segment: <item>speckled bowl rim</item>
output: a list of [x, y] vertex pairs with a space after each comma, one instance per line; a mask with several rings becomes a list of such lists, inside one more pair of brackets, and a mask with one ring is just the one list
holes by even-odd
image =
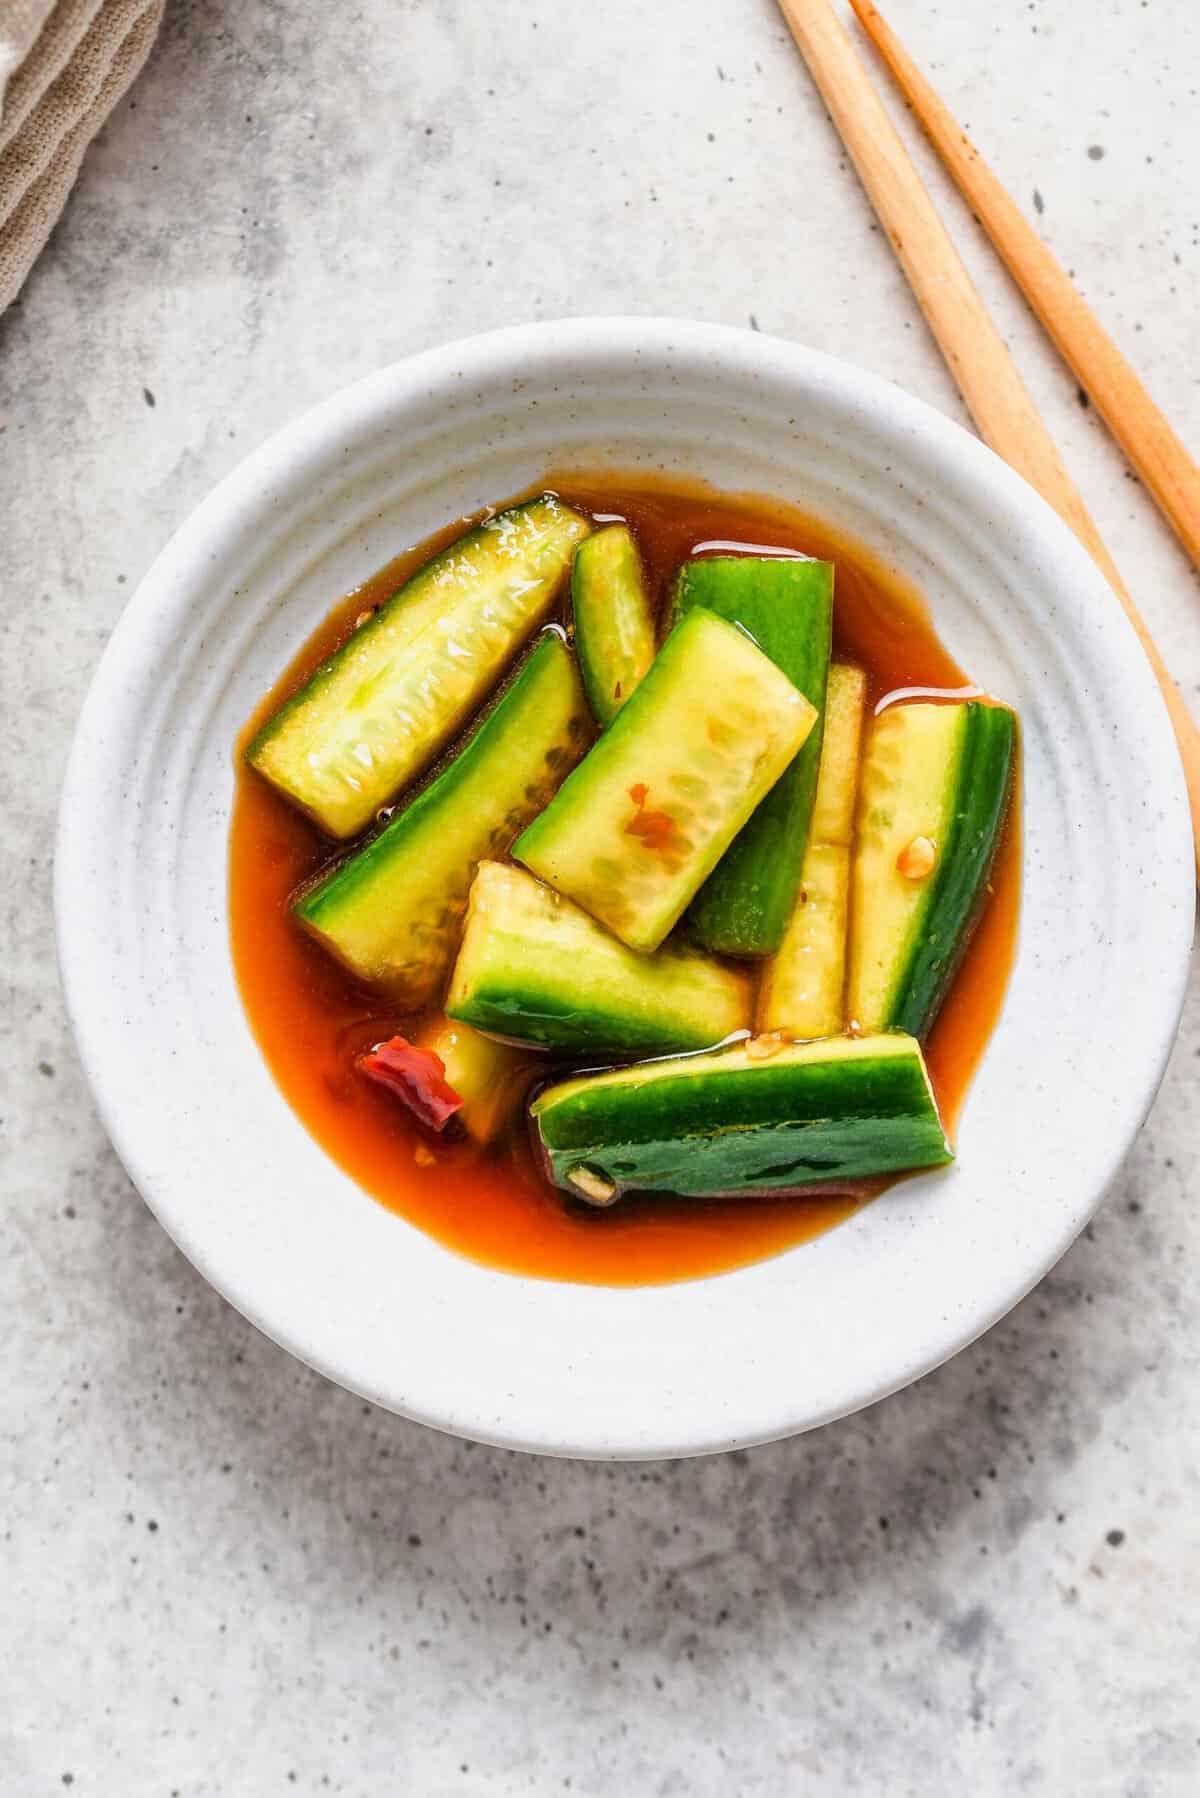
[[[965, 1346], [1010, 1309], [1054, 1264], [1096, 1208], [1134, 1139], [1158, 1088], [1177, 1027], [1187, 974], [1194, 897], [1189, 824], [1181, 772], [1164, 708], [1133, 635], [1102, 579], [1065, 526], [1028, 486], [966, 431], [929, 407], [875, 376], [806, 348], [747, 332], [674, 320], [582, 319], [510, 328], [437, 348], [364, 378], [282, 428], [220, 483], [175, 535], [135, 592], [108, 643], [82, 711], [64, 785], [56, 850], [55, 905], [63, 986], [81, 1058], [106, 1128], [134, 1183], [186, 1255], [244, 1315], [290, 1351], [343, 1385], [419, 1421], [472, 1438], [538, 1452], [634, 1458], [709, 1452], [784, 1436], [851, 1412], [905, 1385]], [[1085, 621], [1093, 650], [1139, 717], [1159, 803], [1154, 836], [1159, 880], [1147, 897], [1146, 927], [1153, 932], [1162, 976], [1145, 1000], [1118, 1102], [1096, 1109], [1096, 1142], [1085, 1189], [1048, 1211], [1045, 1235], [1001, 1291], [983, 1285], [968, 1313], [930, 1333], [858, 1389], [830, 1388], [825, 1402], [789, 1403], [785, 1382], [766, 1395], [750, 1393], [736, 1415], [706, 1415], [703, 1394], [672, 1417], [642, 1418], [625, 1433], [608, 1417], [592, 1425], [571, 1416], [571, 1403], [537, 1393], [532, 1408], [488, 1390], [482, 1368], [479, 1392], [438, 1393], [331, 1350], [302, 1309], [263, 1295], [255, 1269], [231, 1260], [209, 1234], [189, 1171], [151, 1166], [143, 1152], [143, 1114], [114, 1075], [114, 1059], [127, 1051], [97, 999], [97, 960], [105, 955], [87, 899], [104, 848], [97, 836], [119, 772], [106, 748], [104, 722], [130, 679], [186, 619], [190, 593], [184, 575], [205, 559], [227, 530], [242, 529], [266, 493], [372, 418], [400, 416], [412, 395], [462, 391], [462, 382], [525, 374], [557, 359], [662, 357], [669, 350], [691, 360], [693, 374], [709, 355], [762, 385], [777, 377], [837, 394], [883, 432], [919, 445], [928, 465], [941, 467], [956, 493], [971, 492], [981, 511], [1016, 524], [1060, 579], [1067, 631]], [[618, 1312], [625, 1289], [568, 1288], [572, 1293], [606, 1292]]]

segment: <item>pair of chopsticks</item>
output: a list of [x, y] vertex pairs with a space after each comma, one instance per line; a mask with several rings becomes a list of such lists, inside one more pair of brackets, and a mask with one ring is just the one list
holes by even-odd
[[[1176, 736], [1186, 781], [1200, 876], [1200, 732], [1160, 655], [1004, 343], [829, 0], [779, 0], [780, 7], [983, 439], [1033, 485], [1070, 525], [1108, 579], [1137, 634], [1159, 684]], [[849, 0], [855, 13], [1036, 314], [1155, 498], [1193, 561], [1200, 569], [1200, 469], [1058, 264], [917, 69], [870, 0]]]

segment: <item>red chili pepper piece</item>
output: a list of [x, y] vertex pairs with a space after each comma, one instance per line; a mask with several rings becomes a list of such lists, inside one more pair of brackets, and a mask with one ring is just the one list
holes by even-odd
[[446, 1080], [444, 1063], [434, 1052], [414, 1045], [400, 1034], [359, 1056], [357, 1064], [364, 1075], [396, 1094], [420, 1121], [438, 1133], [462, 1106], [463, 1100]]
[[625, 827], [625, 832], [641, 839], [647, 848], [657, 851], [665, 851], [674, 847], [677, 830], [676, 820], [664, 810], [645, 810], [648, 794], [647, 785], [639, 782], [627, 789], [636, 809], [635, 814]]

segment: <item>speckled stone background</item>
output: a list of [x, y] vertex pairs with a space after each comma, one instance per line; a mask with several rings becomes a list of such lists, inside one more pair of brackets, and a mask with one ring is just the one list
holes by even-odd
[[[289, 1361], [204, 1286], [137, 1200], [93, 1115], [62, 1015], [50, 918], [51, 830], [69, 732], [91, 671], [125, 598], [176, 523], [241, 455], [297, 410], [372, 367], [434, 342], [501, 322], [583, 312], [665, 312], [760, 326], [857, 359], [959, 416], [957, 399], [769, 0], [559, 0], [321, 5], [315, 0], [172, 0], [155, 58], [92, 152], [70, 209], [18, 305], [0, 323], [0, 525], [4, 784], [0, 1468], [0, 1795], [119, 1798], [522, 1794], [971, 1798], [1151, 1798], [1200, 1792], [1200, 1325], [1199, 980], [1162, 1096], [1116, 1191], [1056, 1272], [989, 1338], [904, 1395], [808, 1438], [705, 1462], [616, 1467], [560, 1464], [462, 1445], [373, 1410]], [[1193, 0], [888, 0], [889, 13], [1199, 451], [1196, 309], [1200, 251], [1200, 15]], [[1200, 699], [1200, 585], [953, 200], [954, 228], [1170, 661]]]

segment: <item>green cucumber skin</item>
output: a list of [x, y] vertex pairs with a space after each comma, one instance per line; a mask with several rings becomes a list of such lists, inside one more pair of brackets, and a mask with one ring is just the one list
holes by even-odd
[[[545, 773], [548, 789], [562, 779], [583, 755], [591, 739], [590, 723], [572, 654], [556, 629], [544, 632], [499, 700], [459, 753], [414, 801], [396, 813], [377, 835], [293, 901], [296, 918], [337, 955], [338, 922], [346, 907], [377, 886], [393, 915], [403, 909], [406, 893], [396, 891], [397, 875], [415, 854], [422, 860], [422, 872], [436, 857], [464, 804], [463, 793], [483, 778], [494, 789], [504, 787], [504, 754], [515, 730], [528, 742], [553, 704], [568, 715], [559, 743], [546, 745]], [[447, 911], [461, 917], [476, 864], [490, 854], [503, 853], [530, 818], [532, 787], [525, 780], [509, 796], [508, 819], [500, 836], [474, 842], [455, 867], [455, 877], [443, 896]], [[405, 1000], [415, 1006], [428, 1000], [453, 959], [453, 941], [436, 955], [427, 929], [422, 929], [407, 976], [397, 969]]]
[[573, 1056], [642, 1055], [709, 1048], [748, 1028], [752, 1020], [752, 991], [746, 976], [690, 948], [667, 947], [649, 956], [630, 950], [572, 902], [559, 897], [521, 868], [485, 861], [476, 874], [457, 961], [444, 1004], [448, 1017], [505, 1040]]
[[672, 623], [698, 604], [743, 627], [817, 709], [820, 717], [798, 755], [737, 836], [692, 903], [685, 919], [691, 937], [713, 952], [757, 958], [774, 954], [781, 944], [795, 904], [816, 787], [823, 733], [825, 694], [832, 643], [833, 565], [826, 562], [783, 558], [713, 557], [685, 564], [676, 578], [671, 605]]
[[[512, 506], [484, 520], [421, 566], [363, 625], [354, 631], [263, 724], [244, 751], [244, 759], [332, 836], [346, 838], [356, 835], [370, 822], [372, 814], [417, 776], [445, 743], [450, 740], [486, 699], [486, 692], [444, 731], [430, 730], [430, 755], [398, 778], [381, 781], [352, 825], [336, 824], [317, 803], [292, 790], [292, 783], [270, 766], [270, 751], [298, 717], [302, 728], [305, 709], [321, 702], [325, 689], [342, 673], [349, 658], [370, 649], [373, 639], [411, 613], [421, 618], [439, 593], [439, 582], [453, 577], [465, 554], [486, 550], [490, 542], [502, 538], [506, 528], [536, 514], [541, 509], [554, 508], [578, 539], [590, 530], [590, 522], [558, 501], [551, 493]], [[531, 615], [524, 633], [514, 637], [506, 662], [509, 666], [549, 612], [554, 596], [552, 582], [536, 617]], [[504, 666], [497, 666], [490, 683], [493, 687], [503, 676]], [[570, 550], [560, 572], [567, 575]]]
[[[613, 723], [513, 847], [513, 858], [582, 906], [635, 951], [652, 952], [660, 946], [745, 822], [789, 766], [820, 718], [815, 709], [747, 632], [697, 605], [673, 627], [645, 677]], [[654, 808], [665, 803], [669, 821], [683, 814], [684, 856], [672, 859], [642, 845], [632, 827], [638, 787]]]
[[667, 1053], [712, 1048], [713, 1032], [685, 1027], [678, 1019], [668, 1023], [663, 1016], [639, 1015], [615, 1003], [609, 1009], [590, 1000], [585, 1004], [573, 1002], [566, 985], [541, 984], [530, 974], [519, 989], [512, 985], [480, 986], [467, 999], [455, 1002], [448, 1013], [457, 1020], [506, 1041], [572, 1056]]
[[572, 568], [571, 592], [576, 651], [588, 701], [601, 728], [607, 728], [648, 669], [656, 651], [654, 624], [637, 547], [627, 526], [616, 524], [597, 530], [577, 547]]
[[265, 746], [278, 734], [286, 722], [330, 681], [352, 647], [359, 647], [385, 625], [390, 614], [421, 599], [424, 590], [437, 576], [439, 570], [449, 565], [468, 547], [495, 531], [507, 517], [525, 511], [524, 503], [495, 515], [456, 540], [419, 568], [378, 609], [374, 616], [323, 661], [308, 679], [261, 727], [245, 750], [245, 760], [254, 765]]
[[944, 1165], [953, 1159], [914, 1043], [913, 1056], [883, 1055], [853, 1061], [814, 1061], [800, 1068], [761, 1063], [655, 1083], [654, 1064], [647, 1064], [644, 1084], [607, 1088], [601, 1075], [560, 1102], [548, 1088], [531, 1108], [535, 1131], [550, 1179], [570, 1191], [569, 1172], [582, 1165], [613, 1182], [618, 1191], [668, 1192], [696, 1197], [840, 1187], [885, 1174]]
[[967, 948], [1008, 814], [1017, 744], [1017, 718], [1009, 708], [971, 701], [966, 704], [967, 716], [957, 782], [957, 796], [948, 839], [939, 857], [922, 929], [895, 995], [887, 1026], [925, 1040]]

